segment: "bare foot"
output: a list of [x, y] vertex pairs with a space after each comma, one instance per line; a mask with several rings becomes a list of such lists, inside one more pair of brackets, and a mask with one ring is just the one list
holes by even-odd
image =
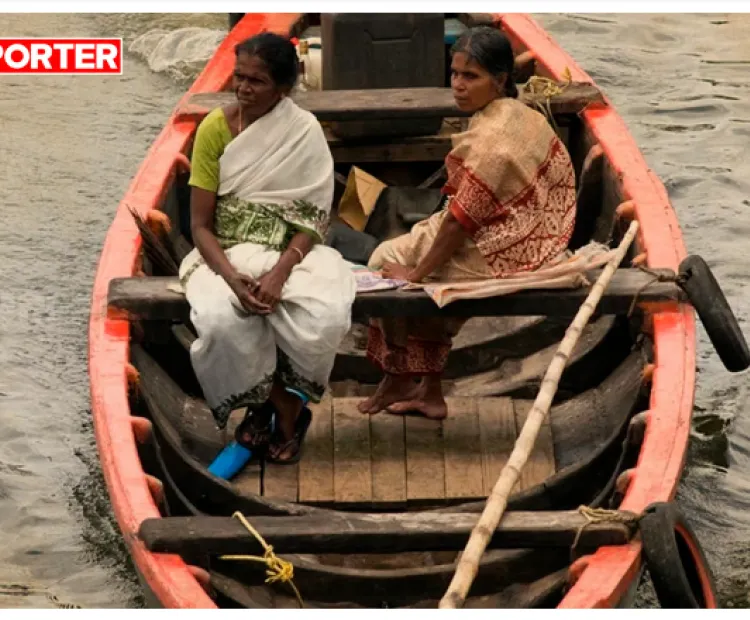
[[404, 400], [389, 406], [385, 409], [388, 413], [401, 415], [415, 412], [421, 414], [430, 419], [439, 420], [446, 418], [448, 413], [446, 401], [443, 399], [438, 400], [416, 399]]
[[370, 415], [378, 413], [390, 405], [397, 402], [414, 398], [418, 393], [420, 386], [414, 382], [412, 377], [386, 374], [379, 384], [375, 393], [370, 397], [362, 401], [358, 405], [358, 409], [361, 413]]
[[419, 413], [430, 419], [439, 420], [444, 419], [447, 415], [448, 411], [446, 402], [443, 395], [441, 382], [439, 376], [430, 376], [425, 378], [419, 387], [417, 392], [412, 397], [392, 404], [386, 408], [388, 413], [396, 414]]

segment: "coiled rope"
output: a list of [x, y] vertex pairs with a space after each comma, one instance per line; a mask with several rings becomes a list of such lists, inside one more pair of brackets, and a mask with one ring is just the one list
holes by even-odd
[[265, 564], [267, 568], [266, 573], [267, 577], [265, 582], [271, 584], [276, 582], [289, 583], [296, 597], [300, 608], [305, 607], [302, 598], [296, 586], [293, 581], [294, 571], [292, 563], [283, 559], [278, 557], [275, 553], [272, 546], [268, 544], [262, 536], [249, 522], [240, 511], [233, 513], [233, 517], [238, 519], [248, 531], [261, 545], [264, 549], [264, 556], [244, 555], [222, 555], [219, 559], [224, 560], [251, 561]]
[[533, 103], [547, 118], [559, 136], [561, 131], [554, 118], [551, 108], [551, 101], [552, 97], [562, 94], [572, 83], [572, 74], [567, 66], [562, 74], [565, 81], [562, 85], [555, 81], [545, 77], [534, 75], [520, 88], [521, 92], [533, 97]]
[[586, 522], [579, 528], [571, 548], [571, 561], [573, 560], [583, 531], [592, 524], [610, 522], [621, 523], [627, 526], [631, 535], [637, 528], [641, 516], [631, 512], [590, 507], [582, 504], [578, 509], [579, 513], [586, 518]]

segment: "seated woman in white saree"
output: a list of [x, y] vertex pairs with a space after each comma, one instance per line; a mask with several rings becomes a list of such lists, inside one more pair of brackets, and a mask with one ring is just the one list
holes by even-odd
[[[306, 401], [319, 402], [327, 386], [337, 349], [350, 327], [350, 314], [357, 287], [351, 269], [336, 250], [323, 245], [334, 189], [332, 158], [321, 126], [312, 114], [299, 108], [287, 95], [297, 79], [298, 65], [294, 44], [276, 34], [262, 33], [238, 45], [233, 83], [238, 102], [212, 111], [197, 129], [192, 158], [191, 228], [195, 247], [180, 265], [180, 275], [198, 337], [191, 348], [192, 363], [218, 427], [225, 428], [231, 411], [247, 406], [247, 415], [237, 430], [237, 441], [251, 448], [267, 448], [267, 460], [285, 463], [297, 461], [310, 413], [302, 407]], [[277, 414], [276, 431], [271, 434], [271, 415]]]

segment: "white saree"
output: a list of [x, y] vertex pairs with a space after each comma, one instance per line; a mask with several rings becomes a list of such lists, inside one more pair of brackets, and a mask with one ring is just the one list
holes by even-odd
[[285, 97], [273, 110], [253, 123], [228, 144], [220, 160], [220, 180], [215, 218], [215, 233], [235, 269], [256, 278], [272, 268], [293, 235], [302, 230], [318, 241], [300, 264], [295, 266], [282, 291], [281, 300], [274, 312], [266, 316], [247, 314], [226, 282], [206, 265], [196, 247], [181, 263], [179, 276], [191, 309], [191, 319], [199, 336], [191, 347], [192, 364], [219, 428], [225, 428], [230, 412], [240, 407], [261, 405], [267, 400], [274, 378], [318, 403], [326, 388], [338, 348], [351, 326], [350, 310], [356, 293], [356, 282], [349, 265], [336, 250], [322, 244], [328, 224], [334, 188], [333, 161], [322, 129], [316, 118]]

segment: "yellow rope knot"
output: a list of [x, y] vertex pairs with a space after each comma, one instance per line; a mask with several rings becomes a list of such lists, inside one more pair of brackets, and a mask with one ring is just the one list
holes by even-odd
[[266, 564], [266, 573], [267, 577], [265, 583], [271, 584], [276, 582], [289, 583], [297, 599], [298, 603], [301, 608], [304, 606], [301, 596], [296, 586], [293, 581], [294, 572], [294, 568], [292, 563], [277, 556], [274, 551], [272, 546], [268, 544], [259, 532], [250, 524], [242, 513], [238, 511], [233, 514], [233, 517], [238, 519], [247, 530], [261, 545], [264, 549], [264, 556], [244, 555], [223, 555], [218, 559], [225, 560], [252, 561]]
[[561, 85], [554, 81], [548, 78], [536, 75], [532, 76], [522, 87], [521, 90], [529, 95], [541, 97], [545, 99], [544, 103], [538, 100], [534, 101], [535, 106], [546, 116], [558, 135], [560, 135], [560, 131], [554, 118], [551, 108], [551, 98], [561, 94], [569, 87], [572, 82], [572, 74], [567, 66], [562, 74], [566, 82]]
[[580, 505], [578, 511], [581, 515], [586, 518], [586, 522], [579, 528], [571, 548], [571, 561], [575, 560], [575, 553], [579, 543], [583, 531], [590, 525], [598, 523], [611, 522], [621, 523], [627, 526], [631, 535], [637, 527], [640, 517], [634, 513], [623, 511], [594, 508], [584, 505]]
[[622, 523], [633, 529], [637, 525], [639, 518], [636, 514], [625, 511], [603, 509], [599, 508], [592, 508], [586, 505], [582, 505], [578, 507], [578, 512], [587, 519], [587, 524], [609, 522], [615, 522]]

